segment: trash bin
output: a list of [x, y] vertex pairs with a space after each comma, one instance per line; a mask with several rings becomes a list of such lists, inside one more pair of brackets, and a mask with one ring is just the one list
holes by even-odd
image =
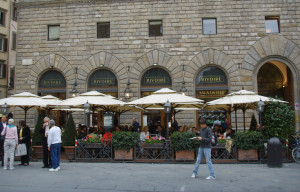
[[274, 137], [272, 138], [270, 138], [267, 145], [267, 161], [268, 167], [282, 167], [282, 144], [279, 139], [280, 138]]

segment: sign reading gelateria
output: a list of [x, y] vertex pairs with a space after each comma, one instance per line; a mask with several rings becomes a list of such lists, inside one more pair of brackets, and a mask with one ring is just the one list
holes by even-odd
[[65, 79], [61, 73], [57, 71], [53, 70], [51, 71], [49, 71], [43, 74], [39, 81], [39, 88], [64, 88], [66, 87], [66, 83]]
[[196, 85], [217, 85], [215, 84], [227, 85], [227, 77], [225, 73], [220, 69], [216, 67], [208, 67], [199, 72], [198, 76], [197, 74]]
[[115, 75], [110, 71], [105, 69], [95, 71], [90, 77], [89, 80], [89, 87], [92, 88], [110, 87], [116, 87], [117, 85], [117, 80]]
[[171, 78], [169, 74], [163, 69], [159, 68], [152, 68], [146, 72], [142, 78], [142, 83], [141, 81], [142, 86], [171, 86], [172, 84]]

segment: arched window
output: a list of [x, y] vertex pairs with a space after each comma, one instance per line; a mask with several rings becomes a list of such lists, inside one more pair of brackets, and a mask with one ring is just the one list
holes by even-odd
[[63, 75], [58, 71], [54, 70], [51, 70], [44, 73], [39, 80], [38, 88], [38, 92], [39, 94], [56, 93], [65, 93], [66, 91], [66, 81]]
[[148, 95], [155, 91], [156, 91], [161, 88], [171, 88], [172, 86], [172, 80], [168, 72], [161, 68], [155, 67], [157, 68], [152, 68], [147, 71], [143, 76], [141, 80], [141, 96], [143, 97]]
[[196, 97], [204, 100], [207, 102], [224, 96], [228, 93], [228, 81], [227, 76], [224, 71], [217, 67], [206, 67], [199, 72], [196, 78]]
[[274, 65], [270, 63], [265, 63], [260, 69], [258, 73], [257, 79], [258, 83], [258, 94], [266, 96], [273, 97], [277, 96], [278, 97], [283, 98], [284, 94], [283, 88], [284, 88], [283, 84], [284, 80], [282, 72]]
[[118, 81], [114, 73], [113, 74], [110, 70], [104, 69], [99, 69], [91, 74], [89, 78], [88, 85], [88, 91], [95, 90], [111, 95], [115, 97], [118, 97]]

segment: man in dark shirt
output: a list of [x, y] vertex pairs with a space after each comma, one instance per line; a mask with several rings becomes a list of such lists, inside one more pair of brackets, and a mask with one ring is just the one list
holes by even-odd
[[132, 122], [133, 130], [131, 131], [136, 132], [138, 132], [139, 128], [139, 124], [136, 120], [136, 118], [132, 118]]
[[40, 134], [42, 134], [42, 138], [43, 152], [43, 165], [45, 165], [41, 168], [45, 168], [52, 167], [51, 157], [49, 152], [48, 149], [48, 145], [47, 141], [48, 135], [49, 128], [50, 130], [49, 123], [50, 119], [47, 117], [44, 118], [44, 123], [40, 130]]
[[173, 132], [178, 131], [178, 123], [173, 115], [171, 121], [171, 126], [173, 130]]
[[205, 118], [201, 118], [200, 121], [200, 125], [201, 127], [200, 132], [200, 136], [196, 138], [196, 139], [200, 141], [200, 146], [198, 152], [197, 161], [196, 159], [195, 167], [193, 171], [193, 173], [191, 177], [194, 178], [197, 176], [198, 169], [204, 155], [206, 159], [206, 165], [207, 163], [210, 174], [206, 179], [216, 179], [216, 175], [215, 175], [211, 159], [211, 149], [212, 135], [212, 131], [206, 124], [206, 120]]

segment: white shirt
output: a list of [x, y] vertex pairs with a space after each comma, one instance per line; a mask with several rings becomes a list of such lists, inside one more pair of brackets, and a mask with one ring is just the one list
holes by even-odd
[[140, 139], [141, 141], [145, 141], [146, 137], [146, 136], [145, 132], [141, 132], [140, 135]]
[[51, 145], [51, 144], [55, 144], [63, 142], [61, 141], [61, 137], [62, 133], [60, 128], [56, 126], [55, 126], [51, 128], [48, 133], [48, 147], [52, 146]]

